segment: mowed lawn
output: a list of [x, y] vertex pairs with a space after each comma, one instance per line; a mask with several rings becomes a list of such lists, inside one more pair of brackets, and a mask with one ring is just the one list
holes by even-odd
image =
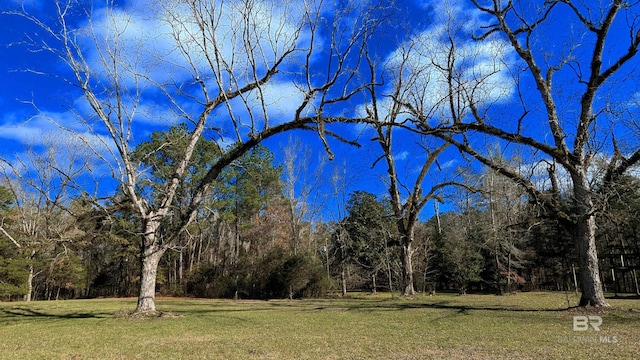
[[[431, 359], [627, 359], [640, 358], [640, 299], [610, 299], [611, 309], [585, 311], [568, 307], [577, 304], [577, 295], [560, 293], [520, 293], [508, 296], [439, 294], [430, 297], [421, 295], [413, 299], [393, 298], [388, 294], [374, 295], [358, 294], [346, 299], [246, 301], [199, 299], [159, 299], [157, 303], [162, 316], [151, 318], [131, 318], [126, 314], [135, 307], [135, 299], [111, 299], [0, 303], [0, 358], [5, 359]], [[600, 330], [573, 331], [573, 316], [601, 316]]]

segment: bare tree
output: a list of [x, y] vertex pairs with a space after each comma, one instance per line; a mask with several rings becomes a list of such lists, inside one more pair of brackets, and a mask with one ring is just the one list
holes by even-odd
[[321, 208], [326, 202], [326, 194], [321, 189], [326, 156], [320, 157], [312, 170], [312, 148], [297, 138], [290, 136], [284, 151], [284, 176], [285, 194], [287, 198], [290, 233], [293, 253], [296, 254], [302, 245], [305, 229], [307, 240], [306, 246], [310, 246], [311, 236], [311, 226], [314, 219], [319, 215]]
[[403, 296], [415, 296], [412, 259], [414, 252], [413, 246], [416, 226], [419, 220], [419, 214], [428, 201], [432, 199], [442, 202], [444, 201], [439, 193], [442, 188], [455, 183], [442, 182], [432, 185], [428, 191], [424, 194], [424, 186], [425, 178], [436, 162], [439, 155], [450, 145], [445, 143], [433, 149], [424, 148], [425, 156], [418, 173], [411, 187], [406, 186], [403, 182], [397, 169], [392, 146], [394, 129], [392, 125], [382, 125], [377, 127], [378, 136], [377, 140], [382, 149], [387, 166], [389, 192], [396, 225], [398, 229], [399, 243], [402, 253], [402, 289]]
[[37, 269], [34, 262], [37, 254], [51, 265], [66, 258], [68, 254], [68, 245], [83, 232], [76, 227], [76, 216], [70, 208], [71, 200], [79, 194], [79, 185], [76, 181], [89, 172], [89, 154], [76, 142], [64, 143], [63, 138], [52, 135], [38, 139], [38, 143], [47, 147], [45, 152], [37, 151], [35, 145], [29, 147], [11, 162], [2, 159], [0, 166], [4, 182], [15, 200], [13, 208], [15, 212], [13, 224], [8, 230], [0, 225], [0, 231], [13, 242], [15, 246], [22, 249], [28, 260], [28, 270], [26, 301], [33, 300], [34, 278], [46, 269]]
[[[462, 151], [523, 187], [533, 201], [544, 207], [550, 214], [573, 227], [577, 238], [582, 284], [581, 306], [608, 306], [601, 283], [595, 239], [595, 217], [599, 210], [594, 198], [590, 170], [594, 157], [605, 152], [608, 142], [610, 163], [604, 178], [610, 180], [619, 176], [640, 160], [640, 150], [636, 146], [623, 152], [617, 147], [617, 131], [622, 123], [621, 114], [614, 112], [616, 100], [622, 104], [629, 99], [618, 97], [617, 89], [633, 79], [624, 70], [633, 67], [640, 42], [640, 33], [637, 20], [639, 7], [636, 3], [623, 0], [615, 0], [597, 7], [570, 0], [546, 1], [540, 4], [527, 1], [492, 1], [488, 3], [471, 0], [475, 7], [490, 21], [476, 25], [476, 40], [485, 44], [498, 44], [515, 52], [516, 60], [492, 66], [491, 71], [498, 72], [508, 66], [517, 83], [522, 112], [506, 111], [496, 104], [480, 102], [488, 94], [475, 87], [467, 87], [459, 82], [452, 83], [451, 91], [465, 106], [459, 116], [447, 123], [432, 123], [419, 111], [413, 111], [416, 120], [424, 131], [448, 141]], [[532, 165], [519, 171], [504, 166], [487, 155], [486, 141], [502, 142], [533, 151], [536, 155], [529, 160]], [[563, 206], [557, 186], [559, 174], [555, 167], [556, 163], [564, 169], [570, 179], [572, 206], [568, 212]], [[451, 64], [461, 64], [465, 61], [457, 55], [466, 42], [461, 43], [463, 33], [449, 34]], [[547, 163], [550, 183], [541, 181], [539, 172], [531, 170]], [[535, 86], [535, 97], [526, 91], [531, 83]]]
[[[347, 296], [347, 281], [349, 277], [349, 266], [347, 248], [347, 244], [350, 240], [341, 220], [346, 218], [346, 213], [348, 194], [348, 185], [352, 183], [353, 179], [348, 176], [346, 162], [343, 166], [337, 166], [333, 169], [333, 173], [331, 178], [332, 192], [332, 197], [337, 204], [332, 208], [335, 212], [333, 216], [335, 220], [335, 229], [332, 229], [333, 233], [332, 240], [333, 244], [331, 258], [336, 259], [335, 263], [340, 268], [340, 274], [341, 296]], [[325, 246], [327, 269], [327, 273], [330, 274], [329, 263], [329, 246]]]
[[[505, 177], [498, 174], [490, 168], [485, 168], [485, 172], [480, 177], [482, 195], [480, 207], [486, 208], [486, 231], [484, 247], [494, 258], [496, 288], [499, 294], [510, 291], [514, 282], [522, 282], [523, 278], [517, 274], [517, 269], [522, 268], [525, 254], [522, 250], [522, 246], [527, 237], [523, 236], [530, 226], [536, 225], [529, 222], [531, 214], [526, 211], [526, 202], [524, 190]], [[496, 149], [492, 158], [496, 163], [500, 163], [506, 168], [513, 169], [522, 165], [520, 159], [516, 158], [511, 160], [502, 158], [500, 152]]]
[[[343, 139], [326, 128], [324, 124], [341, 121], [358, 121], [336, 115], [339, 103], [347, 101], [362, 88], [355, 82], [361, 48], [378, 24], [364, 5], [332, 10], [320, 2], [242, 0], [235, 1], [199, 0], [142, 1], [122, 8], [108, 1], [103, 8], [86, 9], [79, 7], [82, 1], [55, 1], [56, 20], [53, 24], [23, 11], [17, 13], [40, 26], [47, 35], [34, 38], [36, 48], [52, 51], [68, 67], [72, 76], [66, 79], [80, 89], [85, 108], [78, 110], [85, 121], [85, 132], [77, 131], [80, 138], [113, 165], [112, 172], [141, 222], [141, 282], [136, 313], [155, 312], [155, 290], [158, 262], [194, 218], [200, 204], [223, 169], [265, 139], [292, 129], [316, 131], [331, 156], [327, 136]], [[165, 180], [163, 188], [151, 194], [141, 192], [139, 184], [147, 173], [131, 156], [137, 133], [144, 122], [165, 126], [175, 121], [185, 121], [188, 126], [188, 145], [176, 163], [173, 175]], [[212, 163], [189, 197], [188, 205], [180, 209], [174, 209], [176, 193], [187, 173], [196, 143], [203, 137], [215, 139], [223, 151]], [[76, 24], [77, 14], [83, 14], [83, 21]]]
[[[402, 250], [403, 296], [415, 295], [412, 260], [415, 231], [421, 211], [430, 199], [443, 203], [443, 190], [451, 186], [459, 186], [474, 192], [471, 186], [456, 180], [455, 170], [443, 168], [438, 161], [450, 145], [448, 140], [416, 135], [416, 128], [411, 128], [409, 118], [417, 111], [424, 117], [433, 121], [446, 122], [458, 117], [460, 102], [451, 91], [452, 82], [459, 81], [463, 75], [456, 72], [450, 56], [451, 44], [442, 43], [441, 33], [451, 31], [450, 27], [461, 27], [465, 24], [455, 24], [457, 13], [451, 8], [443, 6], [444, 16], [432, 27], [411, 37], [386, 59], [380, 76], [376, 73], [379, 66], [368, 52], [367, 59], [372, 80], [369, 89], [372, 101], [365, 110], [376, 131], [376, 139], [383, 153], [376, 161], [384, 160], [387, 166], [389, 194], [399, 235], [399, 242]], [[416, 144], [411, 156], [414, 168], [406, 171], [418, 174], [412, 178], [407, 174], [401, 174], [397, 167], [394, 137], [402, 137], [404, 143], [413, 137]], [[486, 79], [476, 79], [466, 84], [480, 88], [487, 86]], [[463, 55], [469, 59], [478, 55], [481, 50], [472, 49]], [[390, 77], [389, 81], [376, 81], [377, 77]], [[411, 178], [410, 184], [405, 183], [406, 178]], [[419, 165], [414, 164], [419, 159]]]

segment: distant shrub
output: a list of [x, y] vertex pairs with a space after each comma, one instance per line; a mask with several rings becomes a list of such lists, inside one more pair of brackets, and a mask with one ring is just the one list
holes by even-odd
[[190, 276], [187, 285], [187, 294], [198, 297], [223, 298], [230, 298], [234, 297], [260, 299], [279, 298], [319, 297], [327, 293], [330, 285], [322, 263], [317, 257], [310, 253], [305, 253], [290, 255], [280, 248], [274, 248], [261, 259], [243, 259], [236, 264], [233, 270], [224, 273], [216, 267], [207, 267], [199, 269]]

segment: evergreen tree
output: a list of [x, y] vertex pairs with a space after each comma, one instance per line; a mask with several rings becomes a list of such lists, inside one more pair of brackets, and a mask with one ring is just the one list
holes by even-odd
[[348, 216], [342, 221], [341, 228], [342, 234], [340, 246], [340, 253], [344, 254], [341, 261], [357, 266], [365, 273], [366, 278], [371, 279], [371, 288], [375, 293], [379, 275], [387, 275], [387, 285], [391, 288], [393, 279], [389, 278], [390, 258], [397, 258], [397, 245], [389, 249], [392, 239], [397, 239], [397, 231], [392, 214], [388, 205], [378, 200], [375, 195], [362, 191], [356, 191], [350, 195], [347, 205]]

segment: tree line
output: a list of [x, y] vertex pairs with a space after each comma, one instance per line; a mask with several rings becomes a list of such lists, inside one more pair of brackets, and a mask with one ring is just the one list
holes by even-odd
[[[255, 147], [228, 169], [192, 223], [159, 263], [157, 289], [161, 295], [263, 299], [345, 295], [350, 291], [390, 291], [400, 294], [404, 291], [403, 258], [404, 254], [391, 199], [360, 190], [350, 193], [344, 209], [345, 217], [336, 221], [295, 221], [300, 214], [294, 199], [285, 196], [284, 166], [275, 163], [273, 153], [265, 147]], [[422, 221], [417, 221], [411, 254], [414, 285], [417, 291], [430, 295], [439, 291], [506, 293], [533, 290], [576, 291], [580, 288], [575, 230], [556, 218], [541, 213], [541, 208], [529, 200], [524, 190], [490, 169], [486, 168], [473, 176], [475, 193], [462, 188], [451, 193], [447, 199], [455, 209]], [[48, 206], [49, 201], [36, 202], [38, 196], [7, 183], [0, 188], [0, 211], [3, 233], [12, 240], [0, 245], [0, 297], [5, 300], [43, 300], [97, 297], [124, 297], [137, 295], [141, 276], [140, 258], [141, 238], [134, 235], [139, 227], [125, 196], [116, 193], [106, 207], [95, 207], [90, 199], [80, 196]], [[639, 293], [637, 275], [640, 258], [640, 185], [640, 179], [628, 176], [617, 185], [606, 215], [599, 218], [597, 238], [605, 291]], [[184, 126], [176, 126], [166, 133], [154, 133], [149, 142], [142, 143], [137, 150], [155, 147], [170, 138], [183, 139]], [[178, 142], [161, 150], [157, 157], [145, 160], [158, 172], [167, 171]], [[197, 175], [202, 164], [194, 165], [193, 176]], [[161, 185], [150, 180], [149, 186]], [[573, 206], [568, 198], [565, 207]]]

